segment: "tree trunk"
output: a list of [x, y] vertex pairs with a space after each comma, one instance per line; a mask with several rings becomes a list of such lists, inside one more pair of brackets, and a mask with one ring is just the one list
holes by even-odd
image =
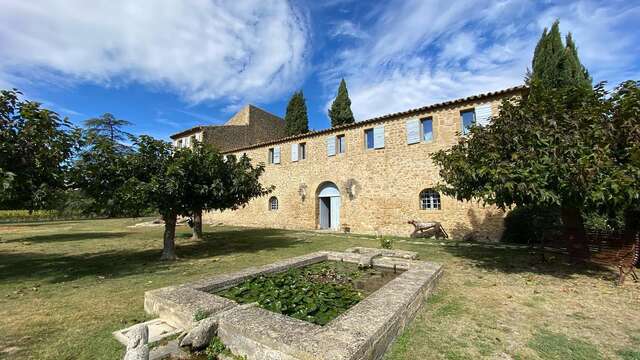
[[563, 206], [561, 209], [561, 216], [563, 227], [564, 237], [569, 255], [573, 258], [582, 259], [588, 259], [590, 254], [587, 244], [587, 240], [582, 215], [579, 209], [576, 208]]
[[193, 212], [193, 226], [192, 230], [193, 230], [192, 240], [202, 240], [203, 238], [202, 223], [202, 210], [200, 209]]
[[176, 260], [177, 258], [175, 250], [175, 231], [177, 219], [177, 214], [171, 214], [162, 217], [165, 223], [164, 236], [164, 245], [162, 254], [160, 260]]

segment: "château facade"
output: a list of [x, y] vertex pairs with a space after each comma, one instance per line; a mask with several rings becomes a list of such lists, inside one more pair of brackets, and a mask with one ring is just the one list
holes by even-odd
[[[504, 213], [499, 209], [474, 202], [461, 202], [438, 193], [435, 189], [440, 180], [439, 171], [429, 155], [452, 146], [472, 123], [483, 124], [499, 111], [501, 101], [506, 98], [521, 96], [526, 87], [515, 87], [499, 91], [458, 99], [382, 116], [350, 124], [290, 137], [278, 136], [278, 131], [270, 132], [267, 140], [252, 142], [251, 138], [235, 148], [226, 140], [222, 144], [204, 135], [204, 140], [218, 146], [224, 154], [247, 155], [254, 163], [265, 163], [265, 171], [260, 181], [266, 186], [275, 185], [275, 190], [267, 196], [251, 200], [243, 209], [205, 213], [205, 221], [230, 225], [293, 229], [326, 229], [330, 231], [347, 231], [355, 233], [408, 236], [414, 230], [407, 220], [439, 221], [452, 238], [459, 238], [474, 231], [476, 238], [498, 240], [502, 232]], [[171, 137], [176, 141], [185, 136], [184, 132]]]

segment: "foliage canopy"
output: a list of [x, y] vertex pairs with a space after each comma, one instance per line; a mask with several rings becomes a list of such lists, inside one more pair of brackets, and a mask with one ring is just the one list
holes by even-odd
[[5, 188], [4, 195], [0, 200], [0, 207], [31, 210], [50, 208], [60, 194], [66, 188], [66, 175], [70, 165], [69, 160], [78, 145], [80, 134], [66, 118], [60, 118], [57, 113], [41, 107], [40, 103], [20, 99], [21, 93], [16, 90], [1, 90], [0, 95], [0, 168], [2, 172], [2, 183]]

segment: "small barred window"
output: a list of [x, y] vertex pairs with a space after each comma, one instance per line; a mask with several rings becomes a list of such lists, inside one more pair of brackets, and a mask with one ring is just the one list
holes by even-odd
[[420, 208], [423, 210], [441, 210], [441, 203], [440, 194], [436, 191], [432, 189], [424, 189], [420, 194]]
[[275, 197], [271, 197], [269, 200], [269, 209], [272, 211], [278, 210], [278, 199]]

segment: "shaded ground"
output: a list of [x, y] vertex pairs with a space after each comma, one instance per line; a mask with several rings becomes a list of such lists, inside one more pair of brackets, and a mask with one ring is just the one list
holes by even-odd
[[[375, 238], [322, 233], [213, 227], [205, 227], [205, 241], [190, 241], [187, 227], [178, 228], [178, 254], [182, 259], [173, 263], [157, 262], [162, 244], [162, 228], [127, 228], [141, 219], [66, 221], [31, 224], [0, 224], [0, 359], [114, 359], [122, 356], [122, 349], [110, 332], [148, 318], [143, 311], [143, 291], [256, 265], [324, 249], [339, 250], [354, 246], [378, 247], [379, 243]], [[466, 243], [398, 240], [393, 244], [396, 248], [420, 252], [420, 258], [445, 263], [445, 275], [435, 294], [387, 355], [387, 359], [467, 359], [478, 358], [511, 359], [640, 359], [640, 285], [630, 281], [623, 287], [614, 286], [615, 273], [603, 268], [570, 265], [557, 255], [546, 262], [538, 255], [525, 249], [477, 246]]]

